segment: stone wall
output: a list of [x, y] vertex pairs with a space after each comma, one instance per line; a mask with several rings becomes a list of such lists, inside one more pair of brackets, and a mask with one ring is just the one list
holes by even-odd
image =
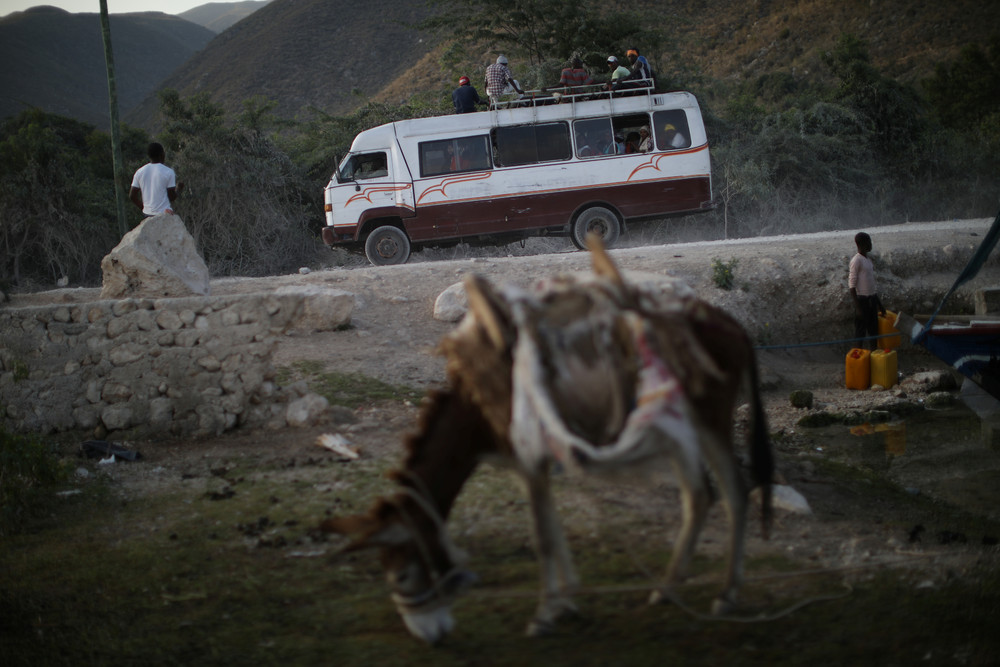
[[354, 295], [336, 290], [308, 289], [262, 294], [152, 299], [135, 298], [0, 310], [0, 427], [10, 431], [42, 433], [77, 431], [100, 434], [122, 430], [136, 437], [155, 435], [213, 435], [239, 425], [282, 425], [287, 401], [302, 398], [302, 388], [290, 393], [277, 387], [271, 358], [279, 336], [291, 328], [335, 329], [349, 322], [354, 304]]

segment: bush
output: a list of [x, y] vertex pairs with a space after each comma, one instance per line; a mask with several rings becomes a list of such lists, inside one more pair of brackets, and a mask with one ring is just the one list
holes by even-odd
[[716, 286], [721, 289], [728, 290], [732, 289], [735, 277], [734, 272], [739, 260], [733, 258], [728, 262], [724, 262], [717, 258], [712, 260], [713, 277], [713, 281]]
[[0, 429], [0, 536], [4, 535], [18, 525], [29, 509], [37, 493], [41, 489], [63, 481], [68, 477], [68, 468], [61, 463], [53, 449], [36, 438], [10, 434]]

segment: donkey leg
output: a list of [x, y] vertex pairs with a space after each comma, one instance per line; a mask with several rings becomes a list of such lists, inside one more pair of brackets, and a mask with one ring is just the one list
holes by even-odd
[[708, 485], [708, 481], [704, 471], [695, 461], [674, 461], [675, 475], [679, 484], [682, 507], [682, 526], [678, 535], [667, 572], [665, 589], [652, 591], [649, 600], [649, 604], [656, 604], [665, 600], [673, 587], [687, 576], [698, 537], [704, 524], [712, 499]]
[[747, 492], [735, 459], [729, 447], [723, 447], [718, 440], [711, 439], [715, 441], [710, 445], [708, 458], [713, 474], [718, 486], [729, 524], [729, 532], [726, 581], [723, 590], [713, 603], [712, 610], [713, 614], [722, 614], [731, 610], [735, 603], [743, 580], [744, 547], [747, 505]]
[[528, 623], [527, 634], [532, 637], [549, 634], [558, 620], [564, 616], [577, 613], [577, 609], [571, 598], [572, 592], [578, 585], [578, 580], [550, 490], [550, 482], [547, 472], [526, 475], [534, 524], [536, 548], [540, 559], [541, 581], [541, 598], [533, 619]]

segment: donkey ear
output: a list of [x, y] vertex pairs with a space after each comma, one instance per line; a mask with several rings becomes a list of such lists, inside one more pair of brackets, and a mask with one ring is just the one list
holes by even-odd
[[624, 288], [625, 284], [622, 275], [608, 254], [599, 235], [592, 232], [587, 235], [586, 242], [587, 247], [591, 254], [593, 270], [596, 275], [607, 279], [620, 288]]
[[466, 277], [464, 284], [470, 311], [486, 332], [492, 344], [498, 349], [505, 349], [513, 343], [513, 331], [511, 314], [507, 305], [496, 291], [483, 277], [473, 274]]

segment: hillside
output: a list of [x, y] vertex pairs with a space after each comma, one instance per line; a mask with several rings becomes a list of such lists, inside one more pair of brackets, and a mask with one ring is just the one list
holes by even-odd
[[199, 6], [178, 14], [180, 18], [205, 27], [216, 33], [220, 33], [268, 4], [272, 0], [247, 0], [239, 2], [213, 2]]
[[[348, 113], [370, 99], [399, 103], [420, 92], [444, 93], [454, 87], [454, 71], [441, 68], [442, 37], [417, 31], [413, 26], [430, 11], [424, 0], [374, 0], [366, 4], [337, 0], [264, 0], [204, 4], [176, 17], [158, 13], [111, 15], [122, 119], [151, 130], [159, 124], [156, 89], [175, 88], [186, 96], [204, 91], [228, 111], [239, 111], [245, 99], [258, 95], [277, 101], [279, 114], [292, 119], [313, 106], [334, 114]], [[739, 2], [732, 0], [637, 0], [629, 4], [666, 28], [671, 44], [663, 53], [646, 53], [666, 81], [701, 93], [708, 81], [738, 83], [774, 73], [788, 74], [799, 83], [828, 77], [821, 58], [843, 32], [852, 32], [867, 43], [875, 66], [901, 81], [914, 82], [929, 75], [936, 64], [954, 58], [967, 43], [985, 44], [1000, 24], [1000, 3], [968, 0], [932, 4], [929, 0], [803, 0]], [[32, 105], [107, 128], [105, 68], [97, 14], [72, 14], [50, 7], [38, 7], [0, 19], [0, 54], [6, 66], [0, 74], [0, 118]], [[463, 65], [476, 81], [494, 52], [484, 45], [477, 60]], [[515, 73], [525, 63], [511, 53]]]
[[[423, 0], [372, 0], [364, 4], [346, 0], [275, 0], [217, 37], [163, 82], [161, 87], [177, 89], [185, 96], [204, 92], [229, 111], [239, 111], [244, 100], [258, 95], [277, 101], [277, 114], [292, 118], [312, 105], [333, 114], [346, 113], [405, 73], [407, 67], [430, 49], [424, 36], [410, 26], [427, 13]], [[150, 96], [126, 120], [144, 127], [156, 126], [158, 106], [155, 96]]]
[[799, 76], [815, 75], [821, 68], [820, 55], [831, 48], [841, 33], [852, 33], [867, 43], [874, 64], [888, 75], [903, 81], [910, 81], [930, 75], [936, 63], [954, 58], [964, 45], [976, 42], [983, 44], [1000, 29], [1000, 3], [975, 0], [953, 0], [949, 2], [932, 2], [928, 0], [811, 0], [735, 2], [731, 0], [664, 0], [656, 3], [667, 17], [674, 17], [679, 53], [692, 59], [704, 74], [718, 79], [733, 79], [753, 77], [776, 70], [784, 70]]
[[[904, 82], [914, 82], [931, 75], [936, 64], [954, 59], [965, 45], [972, 43], [984, 44], [1000, 30], [1000, 3], [960, 0], [944, 3], [921, 0], [787, 0], [779, 3], [772, 0], [638, 0], [627, 5], [649, 14], [664, 29], [672, 43], [665, 53], [646, 53], [657, 70], [675, 83], [696, 90], [707, 79], [737, 83], [780, 71], [791, 75], [797, 80], [822, 80], [829, 76], [821, 60], [823, 53], [830, 50], [842, 33], [852, 33], [866, 42], [874, 65], [889, 76]], [[455, 84], [435, 66], [436, 60], [429, 57], [386, 85], [379, 98], [386, 101], [405, 99], [413, 90], [431, 87], [452, 88]], [[470, 64], [469, 73], [481, 72], [490, 61], [486, 53], [480, 63]]]
[[[99, 13], [72, 14], [50, 6], [41, 6], [0, 18], [0, 61], [5, 64], [0, 70], [0, 118], [16, 114], [27, 108], [34, 107], [87, 122], [106, 130], [109, 126], [107, 75]], [[205, 28], [171, 15], [159, 13], [137, 13], [133, 14], [112, 14], [109, 18], [113, 44], [119, 106], [122, 116], [143, 99], [171, 72], [209, 42], [215, 34]]]

